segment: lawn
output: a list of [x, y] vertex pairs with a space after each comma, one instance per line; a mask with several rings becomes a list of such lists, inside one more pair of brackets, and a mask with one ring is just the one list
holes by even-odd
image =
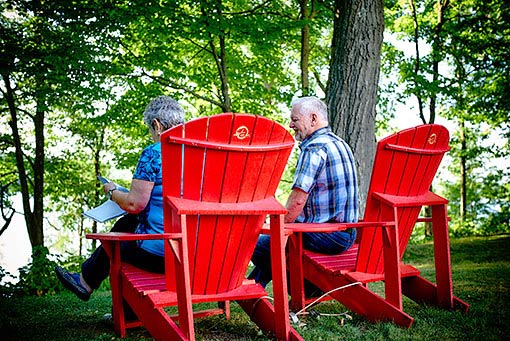
[[[420, 305], [405, 299], [404, 310], [416, 319], [411, 329], [402, 329], [390, 323], [372, 324], [353, 314], [337, 316], [318, 316], [304, 318], [296, 328], [306, 340], [394, 340], [507, 340], [510, 336], [510, 235], [451, 239], [451, 254], [455, 295], [470, 304], [470, 312], [466, 314], [446, 311]], [[110, 293], [106, 289], [95, 293], [86, 304], [67, 292], [55, 296], [0, 298], [0, 335], [3, 340], [114, 340], [119, 339], [114, 333], [111, 324], [102, 320], [103, 314], [110, 312]], [[197, 340], [263, 340], [267, 339], [234, 303], [229, 322], [218, 316], [201, 319], [196, 322]], [[425, 276], [433, 280], [432, 243], [408, 246], [404, 260], [419, 267]], [[312, 309], [319, 313], [346, 313], [345, 308], [336, 302], [325, 302]], [[150, 334], [141, 328], [128, 331], [127, 340], [151, 339]], [[376, 290], [381, 290], [380, 285], [372, 287]]]

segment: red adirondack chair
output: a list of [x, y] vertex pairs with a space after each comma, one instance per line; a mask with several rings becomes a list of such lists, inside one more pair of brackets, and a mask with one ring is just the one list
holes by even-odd
[[[205, 302], [226, 302], [235, 300], [263, 330], [270, 331], [279, 339], [302, 339], [290, 325], [285, 268], [285, 247], [286, 237], [283, 227], [283, 216], [286, 211], [275, 199], [274, 195], [294, 143], [292, 136], [279, 124], [259, 116], [229, 113], [196, 119], [167, 131], [161, 135], [162, 152], [164, 214], [165, 233], [161, 235], [109, 234], [90, 234], [86, 237], [100, 239], [111, 258], [110, 278], [116, 331], [124, 337], [126, 328], [143, 325], [157, 339], [194, 339], [194, 318], [220, 313], [228, 314], [228, 310], [219, 307], [193, 312], [193, 304]], [[165, 238], [165, 275], [160, 275], [140, 270], [131, 265], [120, 262], [118, 240]], [[268, 294], [259, 284], [244, 277], [259, 234], [269, 214], [273, 271], [274, 305], [265, 298]], [[122, 300], [129, 304], [140, 320], [134, 323], [127, 323], [124, 319]], [[162, 309], [168, 306], [178, 306], [178, 316], [170, 316]]]
[[[391, 320], [402, 327], [410, 327], [414, 319], [403, 311], [402, 293], [416, 301], [451, 309], [458, 309], [467, 312], [470, 306], [453, 295], [451, 273], [448, 230], [447, 200], [429, 191], [431, 184], [443, 156], [449, 149], [449, 133], [445, 127], [438, 125], [423, 125], [407, 129], [383, 139], [378, 143], [365, 210], [364, 221], [350, 224], [289, 224], [285, 227], [296, 232], [289, 240], [289, 262], [291, 290], [291, 310], [303, 309], [310, 300], [304, 297], [303, 277], [325, 292], [344, 287], [329, 294], [330, 298], [334, 298], [349, 309], [371, 321]], [[434, 241], [434, 251], [436, 274], [436, 285], [422, 277], [418, 269], [401, 261], [415, 224], [420, 221], [432, 222]], [[358, 232], [357, 242], [347, 251], [339, 255], [324, 255], [305, 250], [301, 246], [301, 232], [342, 230], [356, 227]], [[384, 298], [369, 289], [368, 282], [384, 281], [385, 291]], [[419, 218], [420, 211], [425, 204], [432, 207], [432, 218]]]

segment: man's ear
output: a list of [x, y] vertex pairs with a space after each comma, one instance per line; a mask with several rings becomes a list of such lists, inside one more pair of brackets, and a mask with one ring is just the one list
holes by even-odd
[[313, 126], [318, 123], [318, 117], [316, 113], [312, 113], [310, 116], [311, 121], [311, 125]]

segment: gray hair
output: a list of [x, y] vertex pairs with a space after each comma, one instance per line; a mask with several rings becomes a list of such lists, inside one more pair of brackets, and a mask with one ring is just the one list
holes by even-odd
[[153, 123], [154, 119], [156, 119], [163, 125], [164, 129], [168, 129], [173, 127], [179, 124], [184, 123], [184, 111], [180, 104], [176, 101], [170, 97], [166, 96], [160, 96], [153, 99], [149, 104], [145, 110], [143, 114], [144, 123], [151, 127]]
[[299, 112], [303, 115], [309, 115], [313, 113], [317, 114], [324, 120], [328, 123], [328, 116], [327, 107], [325, 103], [317, 97], [313, 96], [308, 96], [306, 97], [302, 97], [294, 99], [291, 103], [291, 107], [298, 105], [299, 107]]

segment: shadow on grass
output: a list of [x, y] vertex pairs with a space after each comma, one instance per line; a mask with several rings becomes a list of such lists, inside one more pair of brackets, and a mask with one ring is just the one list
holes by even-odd
[[[452, 270], [455, 295], [471, 305], [469, 313], [452, 312], [419, 305], [407, 299], [404, 300], [404, 310], [416, 319], [411, 329], [402, 329], [390, 323], [373, 324], [349, 312], [341, 305], [333, 301], [321, 303], [312, 309], [317, 312], [331, 314], [346, 313], [348, 315], [308, 317], [302, 319], [296, 329], [307, 340], [381, 340], [392, 339], [399, 340], [434, 339], [457, 340], [506, 340], [510, 334], [508, 323], [510, 315], [510, 235], [500, 236], [451, 239]], [[67, 291], [56, 296], [0, 298], [0, 333], [2, 340], [117, 340], [112, 325], [102, 320], [102, 315], [110, 312], [110, 293], [106, 291], [97, 291], [88, 303], [82, 302]], [[221, 316], [210, 317], [196, 321], [197, 340], [267, 340], [266, 335], [262, 334], [236, 304], [232, 304], [232, 318], [228, 321]], [[434, 280], [432, 243], [417, 245], [410, 245], [404, 257], [405, 261], [418, 267], [428, 279]], [[151, 339], [150, 334], [143, 328], [128, 330], [127, 340]], [[382, 284], [376, 284], [373, 289], [382, 292]]]

